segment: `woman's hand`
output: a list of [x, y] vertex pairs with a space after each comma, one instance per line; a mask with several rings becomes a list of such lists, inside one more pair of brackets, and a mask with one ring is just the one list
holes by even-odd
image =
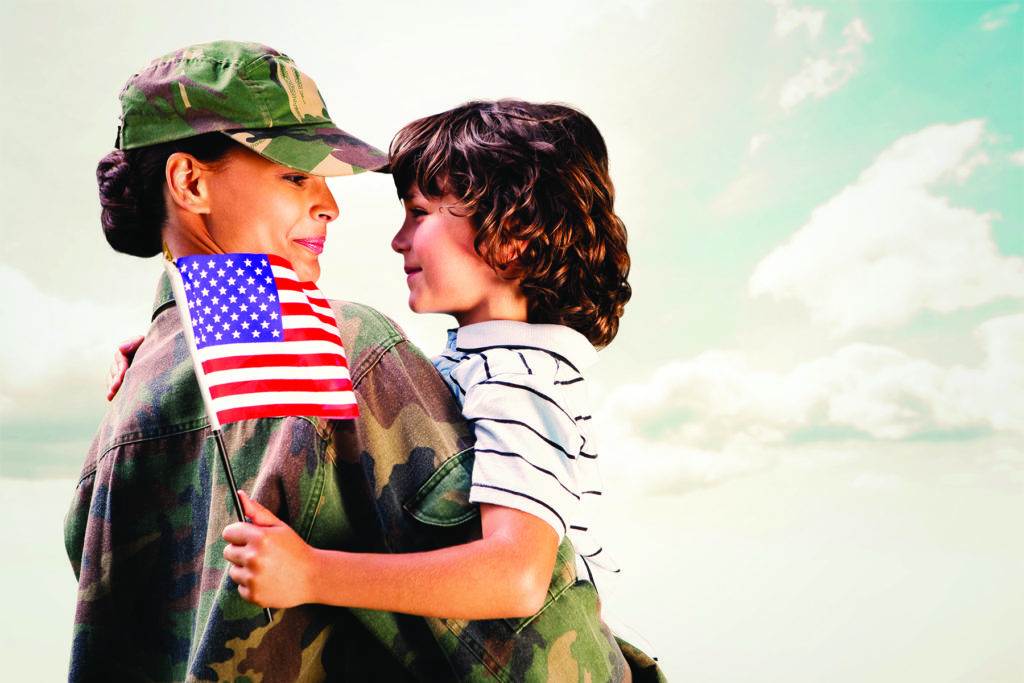
[[136, 351], [141, 345], [144, 340], [144, 336], [137, 336], [123, 342], [116, 348], [114, 359], [109, 371], [108, 382], [107, 400], [111, 401], [118, 391], [123, 381], [126, 372], [131, 363]]
[[231, 564], [229, 575], [238, 587], [239, 595], [244, 599], [264, 607], [286, 608], [310, 602], [314, 558], [312, 548], [301, 539], [298, 534], [264, 507], [247, 496], [243, 491], [238, 491], [245, 514], [253, 523], [236, 522], [226, 527], [222, 535], [229, 545], [225, 547], [223, 555]]

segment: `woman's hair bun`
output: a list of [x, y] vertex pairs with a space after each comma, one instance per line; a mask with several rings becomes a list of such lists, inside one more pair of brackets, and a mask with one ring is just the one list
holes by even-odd
[[143, 257], [153, 256], [161, 251], [160, 226], [144, 225], [141, 214], [141, 207], [138, 200], [139, 190], [136, 186], [129, 158], [123, 150], [114, 150], [101, 159], [97, 167], [97, 179], [100, 203], [102, 208], [101, 223], [107, 241], [117, 251]]

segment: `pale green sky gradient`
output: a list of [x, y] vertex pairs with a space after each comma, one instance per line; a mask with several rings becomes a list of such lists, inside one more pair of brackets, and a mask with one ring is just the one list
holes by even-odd
[[[1021, 519], [1024, 455], [1024, 9], [1019, 2], [670, 2], [663, 0], [478, 3], [244, 3], [245, 11], [207, 2], [77, 3], [9, 2], [0, 35], [5, 101], [0, 132], [4, 311], [10, 330], [0, 353], [0, 477], [73, 477], [104, 409], [103, 378], [115, 343], [145, 329], [159, 264], [112, 253], [101, 237], [93, 169], [114, 141], [120, 86], [150, 59], [182, 45], [224, 38], [262, 41], [286, 52], [316, 80], [338, 126], [383, 148], [403, 123], [473, 98], [517, 97], [568, 102], [592, 116], [608, 142], [618, 210], [629, 228], [634, 292], [618, 337], [595, 369], [593, 394], [604, 423], [613, 535], [636, 578], [618, 602], [661, 649], [678, 656], [665, 667], [692, 680], [1001, 680], [1024, 661], [999, 634], [1024, 631], [1024, 596], [1007, 571], [1024, 563], [1014, 519]], [[428, 353], [438, 350], [450, 318], [409, 314], [400, 259], [387, 246], [401, 215], [389, 177], [369, 174], [330, 181], [343, 213], [329, 231], [320, 286], [330, 296], [369, 303], [394, 317]], [[818, 92], [791, 104], [783, 96], [796, 74], [819, 68]], [[787, 257], [763, 279], [781, 298], [751, 294], [755, 271], [780, 254]], [[679, 594], [655, 600], [649, 587], [672, 581]], [[657, 620], [653, 605], [668, 602], [680, 621]], [[687, 566], [677, 581], [662, 568], [672, 556]], [[848, 330], [833, 322], [854, 308], [861, 312]], [[628, 519], [648, 522], [649, 534], [629, 534]], [[931, 168], [936, 181], [902, 183]], [[759, 576], [742, 575], [745, 562], [765, 569]], [[799, 236], [811, 248], [785, 253]], [[841, 543], [852, 533], [861, 540], [854, 550]], [[650, 549], [651, 568], [634, 559]]]

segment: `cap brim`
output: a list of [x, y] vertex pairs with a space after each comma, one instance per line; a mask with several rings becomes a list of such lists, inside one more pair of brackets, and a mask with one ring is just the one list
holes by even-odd
[[274, 162], [318, 176], [337, 176], [350, 175], [367, 171], [378, 171], [387, 167], [388, 158], [386, 153], [329, 124], [318, 123], [270, 128], [226, 130], [222, 132], [241, 144]]

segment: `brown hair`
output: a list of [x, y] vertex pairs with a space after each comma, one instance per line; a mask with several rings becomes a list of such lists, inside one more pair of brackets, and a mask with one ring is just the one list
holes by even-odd
[[229, 137], [218, 132], [212, 132], [174, 141], [122, 151], [114, 150], [101, 159], [97, 167], [97, 179], [101, 208], [101, 224], [107, 241], [116, 251], [143, 257], [159, 254], [162, 248], [161, 230], [167, 218], [167, 213], [163, 190], [166, 184], [165, 170], [168, 158], [175, 152], [185, 152], [204, 162], [211, 163], [219, 160], [238, 145]]
[[615, 337], [624, 307], [631, 295], [625, 225], [614, 212], [614, 189], [608, 173], [608, 153], [600, 132], [587, 116], [569, 106], [504, 100], [468, 102], [452, 110], [414, 121], [398, 131], [390, 147], [390, 168], [400, 196], [414, 186], [430, 198], [452, 194], [466, 210], [476, 230], [475, 249], [489, 265], [518, 279], [528, 302], [529, 322], [563, 324], [581, 332], [597, 347], [606, 346]]

